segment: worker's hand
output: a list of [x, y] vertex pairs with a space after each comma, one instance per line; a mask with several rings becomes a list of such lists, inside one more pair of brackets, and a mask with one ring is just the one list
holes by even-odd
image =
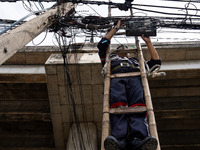
[[143, 33], [141, 37], [142, 37], [142, 38], [145, 42], [146, 43], [151, 43], [151, 41], [150, 37], [145, 37]]
[[123, 18], [122, 20], [118, 20], [117, 25], [114, 27], [117, 27], [119, 29], [123, 28], [125, 26]]

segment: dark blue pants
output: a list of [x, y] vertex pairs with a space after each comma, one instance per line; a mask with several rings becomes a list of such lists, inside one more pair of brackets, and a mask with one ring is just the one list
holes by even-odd
[[[143, 89], [140, 77], [129, 77], [125, 78], [117, 78], [111, 79], [110, 96], [110, 106], [111, 108], [122, 107], [124, 107], [145, 106], [145, 103]], [[138, 114], [124, 115], [110, 115], [111, 133], [111, 135], [118, 139], [128, 138], [127, 137], [128, 133], [131, 139], [132, 138], [136, 137], [142, 139], [148, 136], [149, 135], [148, 131], [148, 127], [146, 117], [146, 113], [136, 113]]]

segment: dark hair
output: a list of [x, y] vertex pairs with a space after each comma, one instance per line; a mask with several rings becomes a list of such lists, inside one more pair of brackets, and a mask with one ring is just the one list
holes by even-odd
[[117, 47], [117, 51], [118, 50], [122, 48], [128, 48], [128, 46], [121, 44], [121, 45]]

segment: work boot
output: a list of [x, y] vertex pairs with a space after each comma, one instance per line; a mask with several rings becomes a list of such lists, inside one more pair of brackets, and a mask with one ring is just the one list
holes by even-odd
[[127, 142], [127, 140], [125, 139], [121, 140], [117, 140], [116, 138], [112, 136], [108, 136], [105, 140], [104, 142], [104, 146], [105, 150], [126, 150]]
[[138, 139], [140, 138], [134, 138], [131, 142], [132, 150], [156, 150], [158, 144], [157, 139], [151, 136], [148, 137], [147, 137], [143, 140]]

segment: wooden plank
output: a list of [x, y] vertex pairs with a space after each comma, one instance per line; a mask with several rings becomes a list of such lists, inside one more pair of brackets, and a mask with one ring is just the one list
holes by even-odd
[[172, 130], [163, 131], [159, 131], [160, 143], [163, 145], [188, 145], [199, 144], [200, 130], [198, 129], [196, 130], [179, 130], [173, 131], [175, 130], [170, 131]]
[[19, 148], [13, 147], [0, 147], [0, 150], [57, 150], [54, 148], [29, 148], [17, 147]]
[[47, 91], [47, 87], [46, 83], [1, 83], [0, 86], [1, 89], [6, 90], [19, 90], [19, 91], [28, 89], [32, 91], [38, 91], [42, 90]]
[[46, 75], [44, 74], [0, 74], [0, 83], [46, 83]]
[[52, 124], [51, 122], [37, 121], [21, 121], [17, 120], [19, 121], [15, 121], [1, 122], [0, 124], [1, 134], [20, 134], [18, 135], [23, 134], [52, 134], [53, 132], [52, 128], [53, 130]]
[[154, 97], [152, 98], [153, 100], [154, 106], [154, 110], [173, 110], [177, 109], [175, 110], [184, 109], [199, 109], [200, 103], [199, 98], [200, 100], [200, 96], [185, 96], [183, 97], [156, 97], [158, 98]]
[[42, 84], [32, 83], [28, 84], [24, 83], [0, 83], [0, 89], [1, 87], [0, 94], [0, 100], [18, 100], [36, 99], [34, 100], [41, 99], [48, 99], [47, 86], [46, 84], [40, 83]]
[[74, 6], [72, 3], [65, 3], [58, 6], [52, 8], [38, 16], [14, 29], [9, 32], [4, 34], [0, 36], [0, 64], [4, 63], [5, 61], [13, 55], [20, 49], [32, 40], [46, 29], [52, 24], [54, 20], [51, 16], [56, 15], [58, 12], [59, 9], [60, 11], [59, 10], [60, 15], [66, 14], [75, 7]]
[[200, 144], [197, 144], [193, 145], [161, 145], [162, 150], [199, 150], [200, 148]]
[[200, 96], [200, 87], [170, 87], [168, 88], [155, 88], [151, 89], [151, 92], [152, 96], [157, 98], [160, 97], [180, 97], [189, 96], [187, 97], [192, 96]]
[[20, 121], [18, 120], [23, 121], [40, 121], [51, 122], [51, 114], [49, 113], [43, 113], [25, 112], [27, 113], [23, 112], [24, 113], [14, 112], [10, 113], [0, 112], [0, 120], [1, 122], [6, 121]]
[[183, 109], [181, 110], [159, 110], [155, 111], [156, 117], [158, 119], [185, 119], [187, 118], [200, 119], [200, 109]]
[[117, 78], [128, 77], [139, 76], [142, 74], [139, 72], [133, 72], [129, 73], [119, 73], [117, 74], [105, 75], [111, 78]]
[[36, 134], [38, 133], [32, 134], [19, 133], [17, 134], [11, 134], [5, 133], [7, 134], [0, 134], [0, 147], [39, 147], [37, 148], [44, 147], [54, 147], [54, 141], [53, 134]]
[[167, 80], [165, 79], [157, 81], [159, 80], [153, 80], [149, 79], [149, 82], [150, 88], [162, 88], [160, 87], [164, 88], [177, 87], [193, 86], [200, 86], [200, 78], [193, 78], [189, 79], [171, 79]]
[[[199, 78], [200, 70], [200, 69], [194, 69], [190, 70], [184, 69], [186, 70], [168, 70], [164, 72], [166, 72], [166, 76], [162, 77], [157, 77], [152, 80], [161, 80], [166, 79], [164, 80], [175, 79], [186, 79], [195, 78]], [[150, 78], [151, 80], [153, 79], [151, 78]]]
[[199, 119], [189, 118], [184, 118], [186, 119], [182, 118], [181, 119], [179, 118], [172, 118], [174, 119], [168, 118], [170, 119], [156, 119], [157, 122], [157, 126], [159, 131], [172, 131], [176, 132], [178, 130], [195, 130], [200, 129], [200, 121]]
[[146, 107], [144, 106], [137, 106], [133, 107], [121, 108], [114, 108], [110, 109], [110, 113], [113, 114], [129, 114], [138, 113], [145, 112], [146, 111]]
[[30, 99], [32, 100], [28, 99], [30, 100], [0, 100], [0, 112], [27, 112], [44, 113], [49, 113], [50, 111], [49, 101], [47, 99], [45, 100], [38, 100]]

